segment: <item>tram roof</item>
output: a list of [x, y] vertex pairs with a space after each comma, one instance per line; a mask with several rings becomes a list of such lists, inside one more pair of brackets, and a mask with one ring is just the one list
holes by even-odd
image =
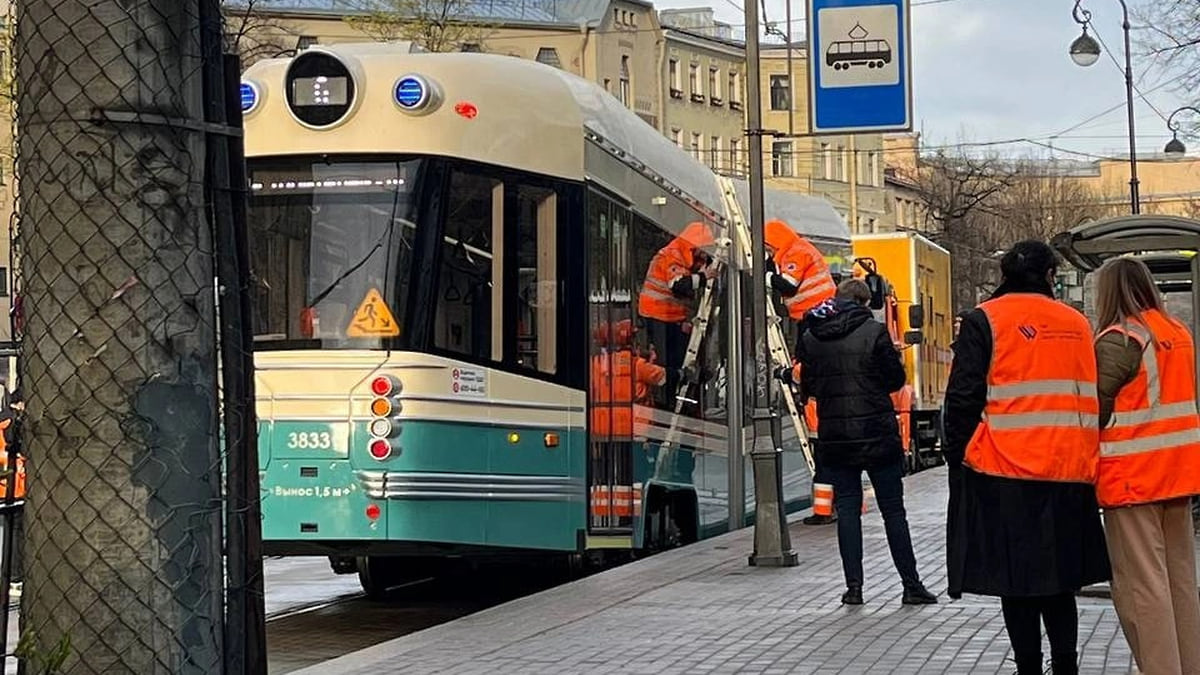
[[[480, 161], [503, 164], [514, 161], [519, 168], [585, 178], [582, 141], [577, 134], [590, 134], [595, 142], [635, 169], [658, 178], [714, 212], [725, 214], [720, 184], [712, 170], [658, 132], [599, 85], [552, 66], [507, 56], [473, 53], [415, 53], [410, 43], [346, 43], [320, 46], [321, 51], [354, 61], [368, 71], [422, 72], [448, 82], [471, 75], [471, 79], [454, 87], [484, 109], [491, 126], [476, 126], [470, 131], [455, 132], [453, 150]], [[783, 219], [805, 236], [827, 246], [844, 246], [850, 243], [849, 227], [827, 201], [811, 196], [765, 189], [765, 217]], [[269, 153], [268, 146], [287, 149], [287, 153], [301, 153], [323, 147], [322, 134], [296, 126], [281, 136], [282, 128], [274, 127], [262, 136], [249, 138], [247, 148]], [[247, 70], [247, 77], [265, 77], [277, 87], [289, 59], [262, 60]], [[369, 127], [386, 115], [390, 121], [394, 107], [376, 101], [353, 114]], [[416, 152], [436, 150], [446, 139], [431, 132], [409, 138]], [[748, 191], [745, 181], [734, 180], [743, 214], [748, 217]], [[530, 126], [531, 122], [541, 125], [535, 133], [510, 133], [497, 136], [495, 130]], [[266, 109], [279, 113], [283, 104], [278, 96], [266, 97]], [[377, 148], [378, 135], [363, 134], [354, 142]], [[530, 152], [530, 139], [537, 136], [543, 144], [541, 152]], [[439, 110], [432, 117], [455, 115]], [[538, 109], [535, 116], [529, 107], [534, 100]], [[470, 94], [460, 91], [464, 85], [470, 88]], [[450, 134], [448, 126], [439, 133]]]

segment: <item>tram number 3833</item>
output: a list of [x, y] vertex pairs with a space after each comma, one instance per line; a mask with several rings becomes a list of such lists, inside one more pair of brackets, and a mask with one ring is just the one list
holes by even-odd
[[332, 441], [331, 434], [327, 432], [293, 432], [288, 435], [287, 447], [290, 449], [330, 449], [332, 446]]

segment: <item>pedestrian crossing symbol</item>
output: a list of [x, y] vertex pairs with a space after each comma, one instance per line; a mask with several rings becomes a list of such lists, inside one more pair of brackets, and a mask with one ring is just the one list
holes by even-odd
[[400, 333], [400, 329], [382, 296], [377, 289], [371, 288], [355, 313], [346, 331], [347, 336], [357, 338], [380, 337], [397, 337]]

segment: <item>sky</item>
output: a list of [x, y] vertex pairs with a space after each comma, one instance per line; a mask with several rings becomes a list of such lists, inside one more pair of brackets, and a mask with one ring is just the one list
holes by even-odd
[[[975, 143], [1027, 138], [1053, 146], [1054, 157], [1085, 160], [1129, 152], [1123, 69], [1124, 59], [1121, 5], [1117, 0], [1084, 0], [1083, 6], [1092, 11], [1093, 33], [1105, 45], [1099, 61], [1087, 69], [1075, 65], [1068, 55], [1069, 44], [1082, 32], [1072, 17], [1072, 0], [912, 0], [914, 127], [927, 147], [968, 141]], [[1135, 122], [1139, 155], [1160, 152], [1170, 137], [1164, 118], [1186, 101], [1168, 85], [1172, 75], [1153, 67], [1149, 58], [1141, 54], [1134, 35], [1133, 79], [1150, 104], [1136, 97]], [[717, 19], [741, 27], [745, 23], [740, 0], [712, 0]], [[807, 0], [792, 0], [794, 39], [804, 39]], [[993, 146], [1003, 154], [1051, 153], [1046, 147], [1024, 142]], [[783, 26], [786, 0], [766, 0], [766, 18]], [[696, 7], [704, 4], [695, 0], [657, 0], [658, 8]], [[1200, 139], [1185, 139], [1191, 151], [1200, 151]], [[1109, 113], [1088, 120], [1112, 107]], [[1140, 0], [1130, 0], [1131, 10]]]

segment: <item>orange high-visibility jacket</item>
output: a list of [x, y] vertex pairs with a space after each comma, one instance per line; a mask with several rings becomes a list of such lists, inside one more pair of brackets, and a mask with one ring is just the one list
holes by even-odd
[[1110, 508], [1161, 501], [1200, 494], [1200, 417], [1197, 413], [1195, 387], [1194, 343], [1189, 331], [1156, 309], [1141, 313], [1136, 322], [1108, 327], [1100, 335], [1118, 331], [1142, 347], [1142, 361], [1136, 377], [1122, 388], [1116, 397], [1112, 418], [1100, 434], [1100, 465], [1096, 496], [1101, 506]]
[[[0, 480], [0, 502], [3, 499], [7, 485], [8, 462], [7, 445], [3, 434], [12, 423], [11, 419], [0, 421], [0, 474], [5, 474]], [[26, 478], [25, 461], [23, 457], [18, 454], [15, 473], [14, 494], [15, 499], [24, 499], [26, 490]]]
[[827, 263], [819, 250], [785, 223], [779, 220], [770, 220], [765, 225], [765, 240], [775, 251], [773, 258], [781, 276], [797, 288], [796, 294], [782, 298], [791, 318], [797, 321], [801, 320], [806, 312], [835, 295], [836, 289]]
[[632, 353], [629, 348], [600, 354], [593, 356], [591, 370], [591, 428], [593, 436], [599, 440], [605, 437], [633, 437], [633, 403], [648, 404], [650, 395], [649, 386], [662, 386], [666, 379], [666, 369]]
[[694, 274], [693, 268], [695, 264], [694, 250], [712, 245], [715, 241], [710, 229], [702, 223], [695, 222], [688, 225], [679, 236], [657, 252], [650, 262], [638, 302], [639, 314], [644, 317], [670, 323], [679, 323], [685, 321], [689, 314], [687, 304], [673, 293], [672, 288], [680, 278]]
[[993, 350], [987, 378], [987, 400], [983, 418], [967, 446], [964, 463], [979, 473], [1019, 479], [1095, 483], [1099, 461], [1097, 367], [1087, 319], [1073, 308], [1040, 294], [1007, 294], [980, 305], [991, 327]]

